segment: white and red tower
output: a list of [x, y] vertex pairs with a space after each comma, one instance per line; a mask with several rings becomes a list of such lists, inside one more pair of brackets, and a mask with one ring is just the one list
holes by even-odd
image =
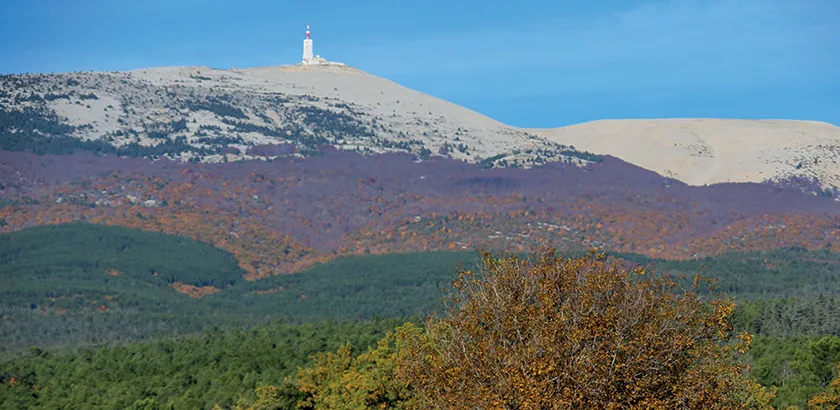
[[303, 51], [303, 59], [302, 64], [311, 64], [314, 58], [313, 49], [313, 41], [310, 36], [310, 25], [307, 23], [306, 35], [304, 40]]

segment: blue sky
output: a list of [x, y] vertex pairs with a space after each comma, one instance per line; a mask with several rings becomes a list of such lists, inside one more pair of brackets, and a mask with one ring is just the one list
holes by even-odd
[[721, 0], [455, 1], [225, 0], [2, 0], [0, 10], [0, 73], [118, 70], [169, 65], [204, 65], [221, 68], [287, 64], [299, 62], [305, 23], [311, 22], [316, 53], [332, 60], [341, 61], [415, 89], [458, 103], [504, 122], [522, 127], [550, 127], [606, 118], [709, 117], [806, 119], [840, 123], [840, 0]]

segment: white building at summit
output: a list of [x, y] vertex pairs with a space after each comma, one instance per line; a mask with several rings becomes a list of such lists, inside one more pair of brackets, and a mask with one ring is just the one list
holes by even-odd
[[300, 64], [303, 65], [323, 65], [344, 66], [345, 64], [337, 62], [330, 62], [323, 58], [318, 55], [313, 55], [313, 41], [311, 38], [310, 27], [308, 23], [307, 25], [306, 34], [303, 45], [303, 58]]

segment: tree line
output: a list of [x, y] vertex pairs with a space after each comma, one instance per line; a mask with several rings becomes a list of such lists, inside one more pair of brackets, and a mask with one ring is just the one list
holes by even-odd
[[296, 325], [281, 320], [265, 326], [224, 330], [214, 326], [200, 335], [65, 352], [31, 348], [28, 354], [0, 363], [0, 408], [123, 408], [164, 409], [195, 408], [246, 409], [336, 408], [454, 408], [466, 403], [479, 408], [499, 407], [529, 409], [562, 407], [691, 408], [832, 408], [840, 403], [836, 366], [840, 360], [840, 338], [832, 336], [771, 337], [751, 334], [734, 320], [737, 302], [700, 281], [687, 288], [673, 278], [639, 267], [632, 268], [598, 253], [566, 258], [549, 249], [525, 256], [483, 253], [479, 265], [463, 266], [444, 295], [442, 310], [424, 318], [337, 322], [318, 322]]

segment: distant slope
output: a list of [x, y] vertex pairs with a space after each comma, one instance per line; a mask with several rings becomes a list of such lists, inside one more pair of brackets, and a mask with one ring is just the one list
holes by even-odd
[[704, 119], [642, 119], [638, 120], [604, 120], [551, 129], [534, 129], [526, 130], [556, 142], [571, 145], [578, 149], [604, 155], [612, 155], [639, 166], [693, 185], [700, 185], [727, 182], [757, 182], [786, 179], [793, 176], [816, 177], [825, 186], [840, 186], [840, 128], [827, 123], [807, 121]]
[[[233, 281], [236, 268], [223, 252], [182, 238], [130, 229], [83, 224], [33, 228], [0, 237], [0, 355], [14, 355], [31, 345], [48, 348], [137, 340], [197, 333], [211, 326], [234, 327], [262, 324], [280, 318], [297, 323], [324, 320], [355, 320], [375, 318], [411, 317], [433, 312], [459, 269], [481, 269], [477, 252], [429, 252], [360, 256], [340, 258], [293, 275], [276, 276], [253, 282], [243, 280], [197, 299], [173, 290], [170, 282], [176, 279], [201, 284]], [[730, 253], [692, 261], [667, 261], [634, 254], [611, 254], [625, 260], [655, 267], [657, 272], [704, 274], [719, 279], [721, 290], [742, 300], [831, 294], [840, 290], [840, 253], [789, 248], [770, 251]], [[150, 269], [169, 272], [169, 278], [153, 275]], [[116, 275], [109, 273], [112, 268], [120, 272]], [[808, 331], [799, 327], [797, 333]]]
[[[0, 352], [16, 352], [29, 346], [52, 347], [131, 340], [198, 332], [212, 325], [237, 327], [282, 318], [298, 322], [331, 319], [347, 320], [379, 317], [405, 317], [433, 311], [439, 301], [442, 289], [451, 281], [459, 264], [472, 268], [477, 260], [476, 252], [425, 253], [342, 258], [298, 274], [246, 283], [230, 254], [210, 246], [182, 237], [119, 227], [75, 223], [32, 228], [0, 236]], [[175, 282], [195, 286], [217, 286], [218, 291], [197, 299], [172, 289]]]
[[[3, 281], [24, 278], [28, 281], [47, 280], [72, 271], [81, 274], [99, 277], [106, 274], [116, 278], [125, 277], [150, 283], [156, 286], [166, 286], [178, 282], [199, 286], [212, 286], [221, 288], [235, 284], [242, 274], [232, 256], [228, 253], [185, 237], [113, 226], [77, 223], [36, 227], [9, 234], [0, 234], [0, 270]], [[72, 279], [80, 279], [79, 275], [72, 275]]]
[[761, 184], [722, 184], [706, 187], [692, 187], [611, 157], [585, 167], [553, 163], [529, 169], [493, 169], [449, 159], [416, 162], [406, 154], [386, 154], [370, 157], [325, 148], [321, 157], [272, 161], [249, 161], [224, 164], [199, 164], [84, 155], [41, 156], [0, 150], [0, 232], [15, 231], [38, 225], [82, 220], [186, 236], [230, 252], [249, 279], [299, 271], [340, 256], [485, 248], [524, 251], [537, 244], [551, 242], [566, 250], [596, 246], [609, 250], [642, 253], [652, 257], [689, 258], [737, 250], [761, 250], [793, 245], [840, 250], [840, 208], [834, 200]]
[[164, 334], [197, 332], [213, 321], [210, 307], [197, 304], [193, 298], [177, 292], [173, 287], [215, 286], [223, 288], [241, 280], [241, 272], [230, 254], [187, 238], [127, 228], [75, 223], [63, 225], [38, 227], [0, 236], [0, 346], [12, 350], [35, 344], [43, 346], [95, 343], [116, 340], [133, 340]]
[[143, 68], [132, 71], [10, 75], [0, 76], [0, 150], [63, 154], [80, 151], [153, 158], [164, 157], [206, 162], [222, 162], [243, 159], [318, 155], [322, 143], [366, 154], [397, 151], [412, 153], [420, 159], [442, 156], [490, 166], [528, 167], [555, 161], [583, 164], [600, 160], [599, 155], [611, 155], [658, 173], [694, 185], [728, 182], [758, 182], [796, 177], [818, 178], [824, 187], [840, 186], [840, 128], [829, 124], [809, 121], [694, 119], [604, 120], [551, 129], [522, 129], [509, 126], [468, 109], [351, 67], [279, 66], [224, 70], [200, 66]]
[[349, 67], [313, 67], [283, 66], [225, 70], [194, 66], [153, 68], [121, 72], [41, 74], [0, 76], [0, 149], [44, 153], [67, 153], [78, 150], [148, 157], [164, 156], [210, 162], [293, 155], [317, 155], [319, 144], [332, 144], [342, 149], [367, 153], [395, 151], [410, 152], [424, 159], [436, 154], [473, 162], [488, 161], [512, 165], [528, 166], [550, 160], [581, 161], [585, 158], [565, 147], [508, 126], [465, 108]]

